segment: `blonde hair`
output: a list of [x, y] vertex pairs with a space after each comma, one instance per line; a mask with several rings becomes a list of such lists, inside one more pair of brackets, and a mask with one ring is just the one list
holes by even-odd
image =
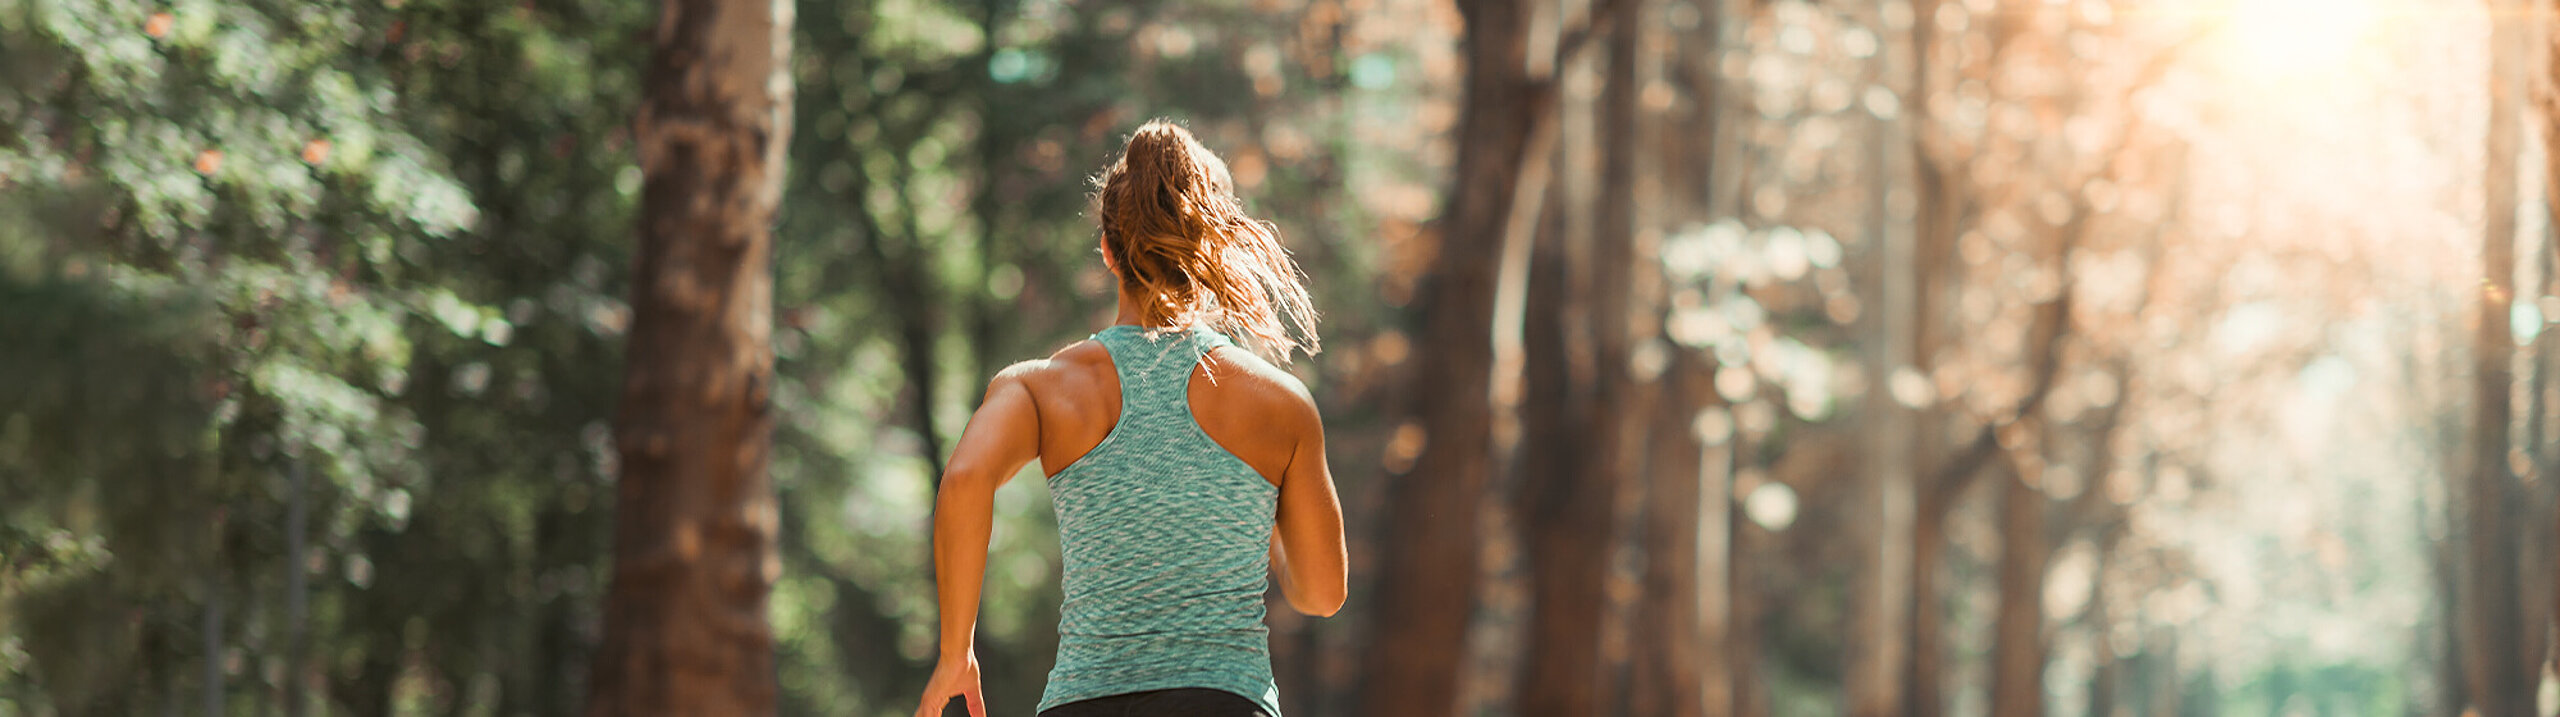
[[1133, 131], [1118, 158], [1094, 179], [1104, 248], [1127, 294], [1140, 299], [1142, 316], [1150, 327], [1204, 325], [1232, 336], [1266, 358], [1285, 365], [1295, 350], [1312, 355], [1321, 349], [1314, 329], [1317, 318], [1305, 286], [1306, 277], [1281, 242], [1276, 226], [1246, 215], [1225, 163], [1180, 126], [1158, 118]]

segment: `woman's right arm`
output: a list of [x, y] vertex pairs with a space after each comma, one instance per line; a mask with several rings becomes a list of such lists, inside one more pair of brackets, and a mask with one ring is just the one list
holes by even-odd
[[1292, 418], [1300, 438], [1284, 472], [1279, 492], [1273, 567], [1287, 601], [1299, 612], [1319, 618], [1337, 613], [1347, 596], [1347, 557], [1341, 508], [1326, 458], [1321, 418], [1310, 395], [1292, 382], [1298, 400]]
[[937, 494], [933, 539], [941, 633], [938, 664], [916, 713], [918, 717], [939, 716], [945, 703], [955, 697], [963, 698], [972, 717], [986, 716], [974, 650], [974, 636], [992, 526], [994, 492], [1038, 455], [1039, 416], [1024, 377], [1042, 364], [1030, 361], [1007, 369], [991, 381], [986, 397], [956, 445]]

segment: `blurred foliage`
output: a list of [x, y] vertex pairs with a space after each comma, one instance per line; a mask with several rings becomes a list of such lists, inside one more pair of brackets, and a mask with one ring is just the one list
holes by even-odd
[[[197, 702], [207, 616], [221, 620], [227, 712], [271, 709], [286, 680], [307, 680], [322, 700], [361, 714], [478, 699], [508, 712], [564, 713], [577, 704], [603, 549], [606, 429], [621, 323], [619, 276], [634, 170], [615, 137], [630, 99], [646, 9], [613, 4], [84, 2], [0, 4], [0, 44], [8, 69], [0, 144], [8, 344], [0, 353], [12, 376], [1, 455], [11, 532], [53, 537], [11, 544], [93, 546], [90, 570], [46, 578], [27, 569], [56, 558], [12, 555], [0, 585], [13, 662], [0, 698], [36, 711], [113, 715]], [[287, 465], [309, 469], [309, 553], [296, 565], [285, 556]], [[284, 614], [287, 570], [311, 575], [307, 615]], [[308, 664], [289, 665], [288, 621], [309, 631]]]

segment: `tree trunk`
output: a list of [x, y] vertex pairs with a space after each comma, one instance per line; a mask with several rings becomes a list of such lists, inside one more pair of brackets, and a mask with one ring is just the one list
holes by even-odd
[[1619, 488], [1627, 469], [1629, 444], [1623, 438], [1635, 393], [1628, 373], [1635, 202], [1635, 153], [1639, 123], [1636, 95], [1637, 34], [1642, 28], [1636, 0], [1616, 0], [1603, 11], [1612, 23], [1606, 82], [1601, 101], [1602, 171], [1589, 250], [1573, 252], [1561, 232], [1542, 233], [1531, 264], [1525, 316], [1522, 475], [1517, 511], [1523, 527], [1532, 596], [1517, 707], [1523, 714], [1599, 714], [1608, 712], [1601, 639], [1607, 607]]
[[1913, 604], [1910, 620], [1911, 641], [1905, 713], [1911, 717], [1937, 717], [1943, 713], [1944, 699], [1942, 688], [1944, 661], [1949, 653], [1945, 634], [1946, 606], [1940, 599], [1939, 579], [1948, 541], [1946, 530], [1949, 507], [1932, 498], [1939, 491], [1931, 490], [1921, 495], [1914, 518], [1911, 585]]
[[[1913, 478], [1910, 457], [1914, 426], [1909, 409], [1890, 390], [1896, 376], [1913, 369], [1913, 249], [1910, 234], [1894, 216], [1888, 197], [1907, 143], [1896, 141], [1901, 126], [1893, 119], [1874, 118], [1868, 143], [1870, 181], [1866, 243], [1875, 254], [1876, 300], [1871, 305], [1873, 340], [1867, 359], [1866, 423], [1871, 441], [1862, 490], [1852, 513], [1858, 522], [1859, 568], [1853, 581], [1849, 662], [1846, 675], [1847, 713], [1855, 717], [1881, 717], [1898, 714], [1906, 696], [1902, 688], [1910, 637], [1905, 624], [1912, 606], [1910, 549], [1913, 539]], [[1894, 51], [1877, 54], [1879, 63], [1891, 63]], [[1892, 0], [1880, 0], [1878, 10], [1881, 15]]]
[[1696, 416], [1712, 399], [1710, 362], [1694, 352], [1679, 350], [1655, 390], [1659, 393], [1650, 430], [1649, 488], [1643, 534], [1645, 569], [1637, 614], [1628, 713], [1634, 717], [1726, 717], [1732, 710], [1732, 677], [1724, 659], [1730, 531], [1727, 437], [1699, 435]]
[[[2560, 494], [2552, 491], [2553, 477], [2549, 418], [2553, 408], [2550, 381], [2555, 365], [2554, 348], [2560, 348], [2560, 334], [2541, 329], [2532, 337], [2526, 359], [2527, 373], [2523, 442], [2517, 449], [2525, 458], [2525, 479], [2517, 482], [2512, 522], [2517, 553], [2522, 634], [2520, 657], [2527, 669], [2527, 681], [2539, 681], [2551, 640], [2553, 574], [2553, 543], [2560, 535], [2552, 532], [2552, 516], [2544, 512]], [[2526, 302], [2553, 295], [2560, 278], [2554, 276], [2554, 244], [2546, 231], [2533, 239], [2533, 257], [2527, 265], [2533, 268], [2535, 290], [2525, 297]], [[2548, 14], [2535, 12], [2538, 42], [2550, 42]], [[2550, 121], [2540, 122], [2548, 162]], [[2544, 176], [2546, 199], [2553, 195], [2551, 176]]]
[[791, 6], [779, 1], [664, 0], [648, 69], [645, 100], [635, 126], [644, 181], [632, 293], [633, 318], [616, 433], [620, 469], [617, 488], [614, 571], [605, 601], [602, 643], [595, 657], [589, 714], [770, 714], [776, 705], [774, 639], [766, 617], [766, 600], [778, 571], [776, 506], [766, 471], [771, 435], [770, 224], [778, 200], [790, 115], [788, 68]]
[[[1731, 553], [1730, 419], [1715, 427], [1719, 435], [1701, 434], [1700, 412], [1720, 402], [1712, 387], [1714, 363], [1703, 353], [1681, 347], [1666, 334], [1658, 338], [1671, 355], [1655, 386], [1651, 425], [1644, 428], [1646, 459], [1640, 473], [1646, 485], [1640, 543], [1645, 562], [1634, 625], [1627, 712], [1635, 717], [1729, 717], [1734, 711], [1734, 677], [1728, 657]], [[1663, 121], [1692, 128], [1706, 143], [1696, 148], [1670, 133], [1648, 134], [1648, 146], [1665, 146], [1668, 162], [1651, 173], [1660, 178], [1648, 198], [1675, 195], [1682, 187], [1698, 196], [1712, 197], [1716, 138], [1723, 127], [1717, 82], [1695, 82], [1696, 105], [1687, 116]], [[1725, 4], [1722, 0], [1697, 2], [1701, 23], [1687, 33], [1687, 52], [1673, 51], [1672, 70], [1703, 57], [1711, 62], [1721, 47]], [[1666, 306], [1669, 286], [1651, 297]]]
[[[2542, 48], [2543, 75], [2540, 118], [2546, 171], [2544, 176], [2545, 206], [2554, 227], [2560, 227], [2560, 50], [2551, 46], [2560, 40], [2560, 0], [2554, 0], [2541, 16], [2543, 33], [2536, 43]], [[2560, 451], [2553, 451], [2540, 478], [2545, 492], [2538, 504], [2546, 511], [2542, 560], [2548, 599], [2543, 607], [2546, 624], [2560, 629], [2560, 550], [2550, 541], [2560, 541]], [[2560, 237], [2546, 236], [2542, 242], [2545, 295], [2551, 295], [2554, 273], [2560, 273], [2560, 252], [2552, 244]], [[2551, 679], [2560, 680], [2560, 640], [2560, 634], [2546, 632], [2545, 649]], [[2545, 340], [2543, 351], [2560, 351], [2560, 341]], [[2560, 356], [2544, 356], [2542, 366], [2560, 365]], [[2556, 400], [2537, 392], [2533, 400], [2540, 402]], [[2545, 437], [2536, 434], [2532, 440], [2545, 441]], [[2560, 317], [2545, 317], [2557, 321]]]
[[[1728, 635], [1724, 654], [1733, 687], [1732, 717], [1767, 717], [1774, 714], [1772, 689], [1764, 671], [1761, 656], [1770, 596], [1759, 584], [1763, 571], [1757, 566], [1775, 550], [1773, 536], [1744, 520], [1730, 520], [1732, 542], [1729, 557], [1729, 610], [1727, 619]], [[1728, 476], [1743, 469], [1752, 450], [1738, 432], [1728, 442], [1731, 457]]]
[[2002, 482], [2002, 548], [1998, 565], [1998, 611], [1996, 616], [1992, 717], [2034, 717], [2042, 714], [2044, 652], [2042, 599], [2049, 544], [2046, 528], [2047, 497], [2041, 487], [2043, 471], [2039, 437], [2022, 437], [2012, 450], [2010, 480]]
[[2481, 717], [2523, 717], [2533, 709], [2532, 668], [2523, 663], [2514, 538], [2509, 519], [2512, 477], [2509, 460], [2511, 364], [2515, 348], [2508, 318], [2514, 291], [2518, 154], [2521, 148], [2522, 76], [2522, 26], [2513, 19], [2522, 4], [2508, 0], [2488, 0], [2492, 14], [2489, 130], [2487, 138], [2481, 303], [2476, 319], [2473, 443], [2466, 479], [2455, 487], [2460, 518], [2453, 522], [2464, 548], [2459, 629], [2472, 706]]
[[1491, 386], [1493, 297], [1504, 235], [1518, 200], [1516, 187], [1528, 162], [1545, 160], [1533, 137], [1538, 118], [1552, 109], [1553, 90], [1527, 75], [1532, 7], [1517, 0], [1483, 0], [1459, 4], [1464, 25], [1466, 74], [1453, 187], [1440, 225], [1438, 255], [1417, 299], [1419, 344], [1436, 351], [1433, 361], [1410, 361], [1416, 387], [1405, 426], [1418, 429], [1423, 444], [1409, 473], [1389, 481], [1371, 646], [1362, 657], [1361, 711], [1366, 714], [1435, 717], [1453, 714], [1467, 628], [1478, 590], [1479, 508], [1493, 463]]
[[1526, 554], [1531, 597], [1515, 705], [1522, 714], [1598, 714], [1600, 586], [1608, 566], [1583, 554], [1584, 542], [1596, 538], [1605, 550], [1608, 529], [1604, 523], [1593, 537], [1579, 514], [1591, 508], [1599, 488], [1576, 480], [1598, 449], [1585, 431], [1595, 418], [1589, 394], [1588, 358], [1568, 355], [1589, 349], [1590, 337], [1575, 300], [1563, 235], [1552, 220], [1540, 231], [1528, 270], [1523, 350], [1524, 390], [1521, 401], [1520, 485], [1515, 509]]
[[[1950, 270], [1955, 224], [1949, 176], [1930, 151], [1926, 138], [1935, 121], [1927, 101], [1935, 89], [1930, 81], [1937, 33], [1936, 22], [1913, 22], [1912, 26], [1911, 101], [1907, 103], [1914, 125], [1909, 135], [1914, 163], [1913, 178], [1917, 196], [1912, 272], [1915, 276], [1913, 297], [1913, 369], [1923, 376], [1932, 375], [1942, 326], [1947, 322], [1942, 304], [1948, 282], [1941, 278]], [[1942, 684], [1947, 649], [1944, 636], [1945, 608], [1939, 597], [1938, 580], [1946, 546], [1945, 524], [1950, 501], [1936, 500], [1938, 474], [1915, 475], [1915, 504], [1910, 552], [1910, 606], [1906, 615], [1910, 639], [1905, 665], [1903, 714], [1909, 717], [1939, 717], [1944, 707]], [[1943, 458], [1943, 431], [1935, 430], [1944, 413], [1933, 403], [1921, 408], [1913, 423], [1913, 458], [1921, 465], [1938, 465]], [[1914, 18], [1936, 18], [1940, 0], [1913, 0]]]

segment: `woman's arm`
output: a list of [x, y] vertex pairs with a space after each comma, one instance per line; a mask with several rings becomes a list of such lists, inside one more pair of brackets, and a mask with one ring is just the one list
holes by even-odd
[[991, 381], [985, 400], [964, 431], [942, 479], [934, 513], [934, 549], [940, 624], [940, 655], [935, 672], [916, 714], [920, 717], [935, 717], [952, 697], [964, 697], [973, 717], [985, 716], [974, 649], [974, 631], [979, 610], [993, 517], [994, 492], [1038, 455], [1038, 415], [1023, 375], [1038, 369], [1037, 362], [1026, 362], [1002, 371]]
[[1291, 382], [1299, 400], [1292, 417], [1299, 439], [1283, 477], [1279, 498], [1272, 566], [1290, 606], [1305, 614], [1318, 617], [1331, 616], [1337, 612], [1347, 597], [1347, 557], [1341, 508], [1325, 454], [1323, 429], [1319, 412], [1303, 387]]

